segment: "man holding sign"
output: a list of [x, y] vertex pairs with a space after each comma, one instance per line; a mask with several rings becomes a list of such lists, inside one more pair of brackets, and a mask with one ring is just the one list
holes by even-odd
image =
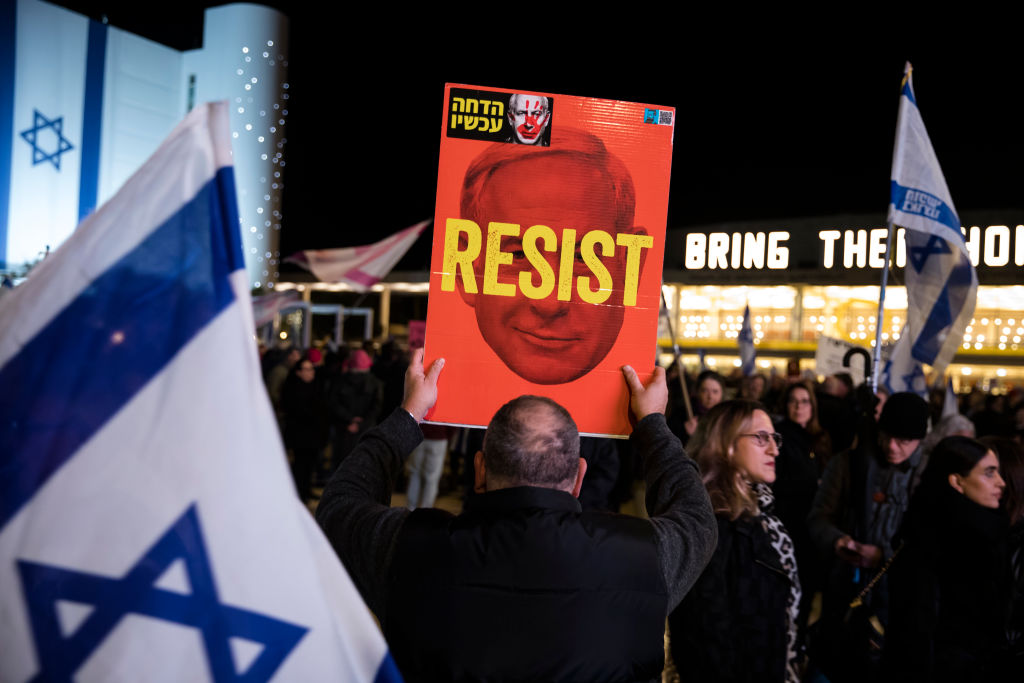
[[697, 468], [668, 429], [663, 415], [667, 399], [664, 371], [657, 369], [646, 387], [628, 365], [622, 370], [630, 395], [630, 413], [636, 427], [631, 437], [644, 460], [649, 520], [604, 513], [582, 512], [576, 498], [587, 466], [579, 456], [579, 438], [574, 421], [565, 409], [546, 397], [522, 396], [504, 405], [491, 420], [482, 451], [476, 454], [476, 495], [459, 517], [437, 509], [389, 508], [390, 491], [406, 457], [422, 437], [417, 425], [437, 401], [437, 381], [445, 361], [436, 360], [425, 373], [420, 350], [409, 367], [403, 406], [365, 436], [326, 487], [317, 518], [369, 606], [379, 618], [399, 668], [408, 680], [512, 679], [517, 680], [646, 680], [657, 676], [663, 667], [663, 619], [678, 604], [706, 564], [717, 542], [715, 520]]

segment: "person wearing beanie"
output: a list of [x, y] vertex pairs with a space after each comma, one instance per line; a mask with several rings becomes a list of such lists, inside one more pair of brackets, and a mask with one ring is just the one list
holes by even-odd
[[367, 352], [362, 349], [357, 349], [352, 351], [343, 365], [343, 371], [366, 372], [370, 370], [372, 366], [372, 360]]
[[876, 437], [863, 435], [852, 449], [833, 458], [826, 467], [807, 522], [811, 537], [822, 553], [834, 557], [832, 570], [826, 582], [821, 620], [810, 652], [815, 664], [834, 682], [871, 679], [877, 670], [880, 641], [870, 642], [865, 632], [862, 642], [849, 642], [850, 635], [845, 626], [850, 604], [878, 575], [883, 574], [863, 598], [863, 611], [872, 617], [872, 624], [884, 628], [888, 615], [888, 584], [883, 569], [895, 553], [894, 540], [923, 467], [921, 443], [928, 431], [929, 409], [926, 401], [912, 392], [895, 393], [886, 400], [879, 418]]
[[334, 434], [330, 466], [331, 473], [356, 445], [363, 433], [376, 425], [381, 408], [383, 395], [383, 384], [369, 371], [372, 366], [372, 359], [364, 349], [357, 349], [349, 353], [342, 366], [343, 371], [330, 386], [327, 395], [328, 410], [331, 416]]

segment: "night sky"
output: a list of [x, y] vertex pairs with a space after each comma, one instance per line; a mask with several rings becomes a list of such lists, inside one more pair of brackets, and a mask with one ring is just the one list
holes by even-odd
[[[330, 29], [302, 14], [293, 21], [292, 60], [293, 102], [288, 134], [289, 156], [282, 251], [361, 244], [433, 215], [443, 84], [447, 81], [671, 105], [677, 108], [669, 227], [749, 219], [766, 219], [854, 212], [876, 213], [884, 220], [903, 62], [912, 60], [917, 99], [958, 210], [1024, 207], [1024, 113], [1019, 86], [1022, 59], [1011, 51], [1001, 56], [981, 50], [886, 45], [865, 35], [849, 42], [835, 37], [799, 41], [721, 41], [676, 27], [657, 31], [660, 40], [638, 32], [611, 51], [581, 35], [563, 41], [519, 42], [516, 30], [504, 30], [496, 40], [456, 40], [467, 31], [429, 37], [391, 36], [367, 54], [354, 54], [340, 78], [329, 58]], [[403, 267], [430, 260], [426, 235]], [[344, 157], [339, 166], [321, 156], [326, 151]]]
[[[718, 20], [662, 16], [636, 7], [640, 17], [586, 16], [590, 30], [574, 18], [537, 17], [538, 5], [523, 8], [519, 18], [504, 14], [470, 20], [470, 4], [454, 3], [455, 19], [434, 13], [363, 9], [352, 15], [327, 15], [305, 3], [278, 3], [291, 18], [290, 91], [281, 252], [366, 244], [433, 215], [443, 84], [451, 82], [645, 102], [677, 108], [669, 226], [847, 213], [875, 213], [884, 220], [903, 62], [912, 61], [917, 100], [959, 213], [966, 220], [972, 210], [1024, 207], [1024, 116], [1018, 36], [998, 37], [999, 18], [985, 18], [982, 31], [967, 31], [967, 21], [931, 30], [896, 15], [880, 17], [878, 22], [834, 20], [825, 27], [769, 28], [786, 22], [782, 17], [749, 20], [742, 30]], [[201, 40], [201, 3], [184, 3], [174, 17], [152, 17], [143, 10], [110, 10], [107, 3], [63, 3], [95, 16], [106, 8], [110, 22], [185, 50]], [[428, 232], [398, 267], [423, 271], [429, 259]], [[1024, 220], [1024, 211], [1014, 211], [1006, 220]]]

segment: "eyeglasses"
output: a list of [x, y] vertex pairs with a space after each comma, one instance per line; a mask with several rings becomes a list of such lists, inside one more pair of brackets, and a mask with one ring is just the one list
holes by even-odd
[[879, 440], [883, 447], [886, 447], [889, 441], [894, 442], [902, 448], [907, 448], [920, 440], [915, 439], [910, 439], [895, 437], [889, 435], [885, 433], [880, 433]]
[[802, 398], [790, 398], [788, 402], [789, 405], [795, 405], [799, 406], [806, 405], [811, 405], [810, 399]]
[[772, 440], [774, 442], [777, 448], [780, 448], [783, 440], [782, 435], [776, 432], [771, 433], [764, 431], [760, 431], [755, 433], [749, 433], [739, 434], [738, 436], [742, 437], [744, 436], [754, 438], [759, 447], [767, 447]]

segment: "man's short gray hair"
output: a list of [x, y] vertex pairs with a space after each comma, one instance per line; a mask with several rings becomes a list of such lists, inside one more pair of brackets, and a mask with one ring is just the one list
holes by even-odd
[[579, 464], [580, 442], [577, 426], [568, 411], [556, 402], [545, 397], [524, 395], [507, 403], [498, 410], [488, 426], [484, 440], [483, 451], [487, 478], [505, 487], [518, 486], [537, 486], [562, 489], [571, 485], [577, 475]]

